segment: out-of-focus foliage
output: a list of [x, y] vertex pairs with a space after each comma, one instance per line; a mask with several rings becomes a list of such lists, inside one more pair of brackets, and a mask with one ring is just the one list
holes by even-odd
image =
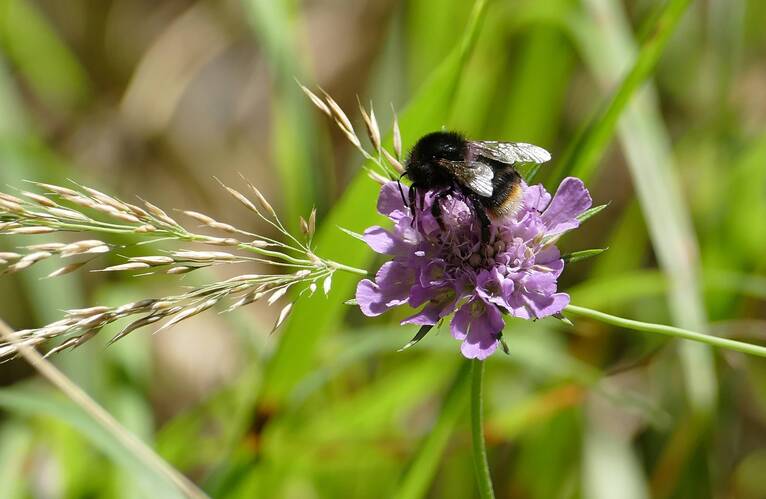
[[[357, 230], [381, 221], [374, 208], [377, 185], [360, 173], [361, 158], [302, 94], [292, 78], [327, 89], [348, 112], [372, 99], [380, 123], [391, 123], [391, 103], [398, 110], [406, 147], [426, 131], [450, 126], [476, 138], [534, 142], [554, 152], [553, 167], [539, 172], [540, 181], [554, 181], [558, 161], [605, 106], [642, 47], [657, 31], [656, 14], [667, 1], [555, 0], [266, 1], [0, 0], [0, 182], [21, 187], [23, 179], [62, 182], [72, 178], [129, 200], [136, 194], [166, 208], [196, 209], [243, 227], [269, 232], [223, 194], [212, 176], [237, 187], [240, 172], [256, 182], [293, 225], [316, 204], [320, 211], [319, 253], [352, 265], [371, 264], [372, 253], [336, 226]], [[472, 497], [475, 492], [464, 384], [454, 382], [462, 366], [457, 344], [441, 329], [405, 353], [395, 352], [414, 335], [390, 316], [370, 321], [346, 304], [357, 278], [339, 275], [331, 295], [298, 300], [292, 319], [278, 334], [267, 336], [277, 310], [256, 304], [233, 315], [206, 314], [156, 336], [139, 332], [106, 349], [106, 334], [54, 361], [128, 427], [213, 497]], [[753, 342], [766, 342], [766, 58], [766, 4], [759, 0], [702, 0], [691, 3], [645, 84], [620, 115], [614, 135], [588, 180], [596, 202], [612, 205], [565, 241], [566, 250], [609, 247], [605, 254], [567, 267], [562, 283], [577, 304], [647, 321], [672, 323]], [[578, 319], [573, 328], [547, 320], [532, 324], [509, 322], [505, 336], [512, 355], [492, 357], [487, 365], [487, 433], [492, 474], [499, 497], [564, 498], [760, 498], [766, 496], [766, 363], [740, 355], [697, 349]], [[0, 481], [1, 497], [160, 497], [164, 486], [18, 360], [0, 365]], [[81, 273], [41, 282], [52, 269], [41, 267], [0, 279], [0, 316], [20, 330], [57, 320], [62, 309], [100, 303], [119, 304], [206, 279], [202, 274], [171, 280]], [[131, 255], [147, 251], [128, 238], [114, 238]], [[24, 244], [26, 240], [0, 239], [0, 252]]]

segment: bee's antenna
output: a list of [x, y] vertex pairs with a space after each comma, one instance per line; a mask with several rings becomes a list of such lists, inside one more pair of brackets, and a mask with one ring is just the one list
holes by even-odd
[[406, 176], [407, 172], [406, 171], [401, 174], [397, 180], [397, 184], [400, 192], [401, 198], [405, 206], [409, 208], [410, 207], [406, 199], [402, 188], [401, 181], [402, 177]]

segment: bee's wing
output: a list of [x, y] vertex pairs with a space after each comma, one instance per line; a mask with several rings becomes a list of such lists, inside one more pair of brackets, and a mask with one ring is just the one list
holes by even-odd
[[546, 150], [536, 145], [525, 143], [508, 142], [486, 141], [472, 141], [468, 143], [470, 151], [474, 154], [483, 156], [506, 164], [523, 163], [535, 163], [539, 164], [547, 162], [551, 159], [550, 153]]
[[494, 176], [494, 172], [490, 166], [480, 162], [474, 161], [465, 162], [461, 161], [439, 160], [438, 163], [445, 168], [463, 184], [478, 194], [483, 197], [491, 197], [493, 193], [492, 181]]

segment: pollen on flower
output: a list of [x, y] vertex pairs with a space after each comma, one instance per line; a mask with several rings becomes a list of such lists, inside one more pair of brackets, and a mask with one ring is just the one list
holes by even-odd
[[579, 226], [578, 216], [591, 207], [591, 197], [581, 180], [571, 177], [563, 180], [553, 197], [541, 185], [523, 186], [523, 199], [519, 210], [507, 217], [492, 222], [489, 244], [482, 244], [480, 223], [461, 194], [448, 195], [442, 200], [443, 228], [431, 214], [431, 207], [438, 192], [428, 192], [413, 217], [394, 181], [382, 186], [378, 202], [378, 211], [394, 222], [392, 231], [375, 225], [364, 233], [365, 240], [374, 251], [391, 256], [392, 260], [382, 266], [373, 280], [365, 279], [357, 287], [356, 299], [363, 314], [376, 317], [391, 308], [405, 304], [418, 310], [401, 323], [432, 326], [451, 315], [451, 335], [462, 342], [461, 351], [465, 357], [484, 359], [497, 350], [504, 325], [503, 315], [526, 319], [538, 319], [560, 313], [569, 302], [569, 295], [557, 291], [557, 281], [565, 266], [555, 242], [560, 235]]

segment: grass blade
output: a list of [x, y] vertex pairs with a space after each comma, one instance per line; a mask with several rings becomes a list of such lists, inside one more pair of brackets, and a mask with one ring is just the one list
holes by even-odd
[[318, 135], [311, 109], [299, 87], [294, 82], [295, 78], [303, 79], [305, 72], [301, 66], [301, 56], [295, 44], [294, 2], [276, 2], [265, 0], [244, 0], [243, 5], [254, 34], [263, 47], [266, 58], [272, 68], [275, 96], [273, 103], [272, 120], [274, 131], [274, 158], [280, 178], [280, 189], [285, 201], [284, 218], [289, 227], [295, 227], [299, 216], [309, 214], [313, 204], [324, 205], [321, 187], [328, 183], [325, 179], [331, 178], [331, 169], [323, 169], [319, 165], [330, 164], [326, 161], [318, 161], [319, 149], [316, 144]]
[[631, 100], [654, 70], [666, 46], [669, 39], [692, 0], [670, 0], [662, 8], [652, 28], [649, 36], [644, 40], [631, 69], [625, 76], [611, 99], [604, 108], [572, 144], [559, 164], [553, 178], [557, 180], [570, 174], [586, 180], [591, 177], [613, 136], [619, 120]]
[[[669, 276], [671, 285], [668, 298], [674, 322], [683, 327], [695, 330], [705, 330], [706, 317], [699, 289], [697, 245], [689, 214], [682, 201], [681, 189], [674, 171], [667, 132], [664, 128], [657, 104], [650, 89], [646, 88], [638, 92], [634, 99], [623, 106], [618, 128], [636, 191], [647, 222], [652, 243], [661, 267]], [[586, 60], [603, 86], [607, 87], [617, 79], [626, 60], [633, 60], [635, 51], [625, 15], [618, 4], [603, 0], [588, 0], [586, 4], [594, 24], [579, 31], [580, 43]], [[701, 415], [712, 411], [717, 395], [717, 384], [709, 350], [699, 345], [683, 345], [680, 351], [687, 389], [694, 412]], [[680, 0], [672, 0], [668, 5], [672, 21], [680, 15], [688, 2]], [[644, 62], [640, 74], [651, 69], [655, 65]], [[653, 58], [658, 56], [657, 47], [648, 49]], [[662, 31], [662, 26], [656, 24], [653, 32]], [[589, 154], [590, 146], [577, 154]], [[658, 22], [667, 18], [660, 14]], [[596, 122], [595, 128], [603, 127]]]
[[470, 369], [470, 362], [464, 362], [457, 374], [444, 399], [437, 421], [421, 445], [417, 454], [408, 469], [397, 491], [393, 496], [398, 499], [417, 499], [425, 496], [436, 472], [452, 433], [459, 419], [464, 414], [467, 402], [468, 384]]
[[16, 341], [12, 330], [0, 319], [0, 334], [6, 341], [16, 344], [21, 355], [43, 376], [75, 403], [97, 423], [106, 433], [123, 447], [126, 453], [132, 456], [164, 481], [171, 483], [182, 496], [192, 499], [205, 499], [207, 496], [183, 475], [169, 465], [165, 461], [134, 435], [121, 426], [112, 416], [54, 366], [33, 349]]

